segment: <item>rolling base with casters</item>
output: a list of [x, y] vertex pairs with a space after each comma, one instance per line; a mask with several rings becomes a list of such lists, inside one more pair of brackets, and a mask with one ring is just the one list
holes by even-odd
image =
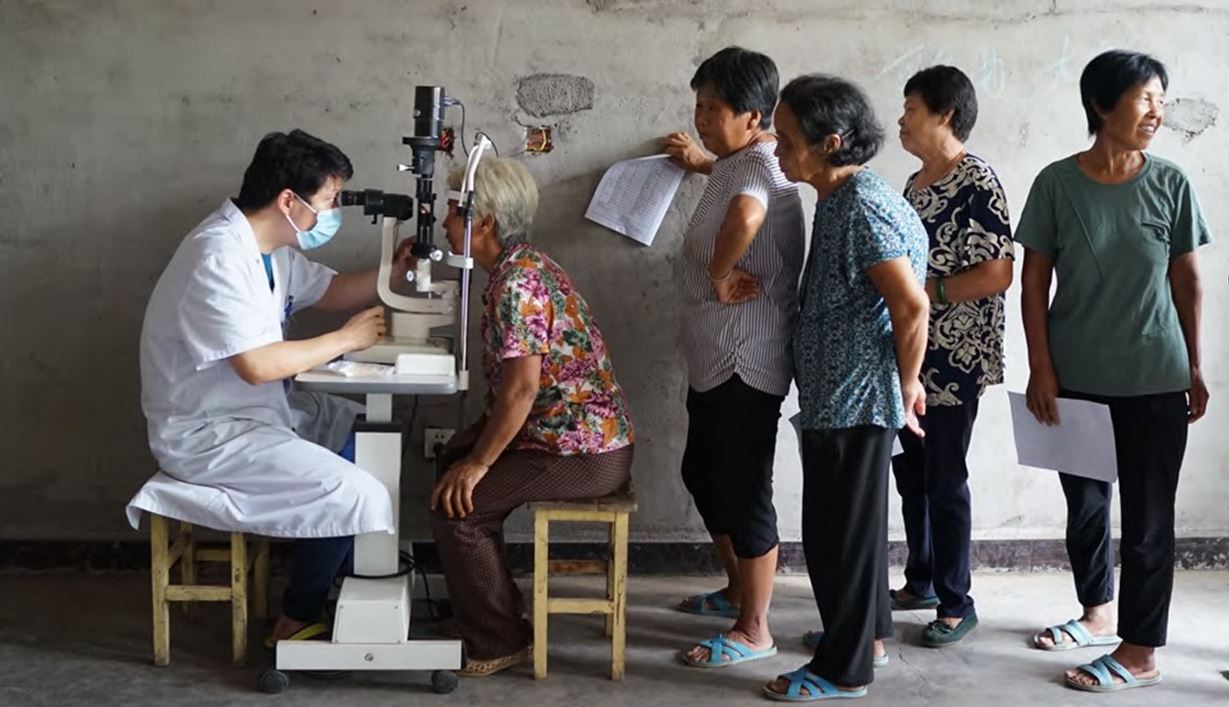
[[[414, 576], [411, 568], [402, 567], [398, 535], [381, 532], [360, 535], [355, 538], [354, 569], [356, 576], [345, 578], [337, 603], [330, 641], [280, 641], [276, 647], [275, 668], [261, 674], [259, 682], [261, 690], [272, 695], [285, 691], [290, 683], [289, 671], [431, 671], [431, 690], [442, 695], [455, 689], [462, 662], [462, 648], [460, 640], [413, 640], [409, 638]], [[399, 388], [405, 384], [390, 381], [384, 384], [395, 389], [389, 393], [367, 392], [367, 419], [355, 424], [355, 464], [377, 478], [388, 490], [392, 499], [399, 499], [402, 441], [401, 426], [392, 421], [391, 393], [415, 392]], [[394, 526], [400, 530], [400, 504], [394, 503]]]
[[[289, 686], [289, 675], [281, 670], [271, 669], [261, 673], [259, 680], [262, 692], [269, 694], [279, 694], [285, 691]], [[458, 677], [456, 672], [452, 670], [436, 670], [431, 673], [431, 690], [437, 694], [447, 694], [453, 692], [458, 684]]]

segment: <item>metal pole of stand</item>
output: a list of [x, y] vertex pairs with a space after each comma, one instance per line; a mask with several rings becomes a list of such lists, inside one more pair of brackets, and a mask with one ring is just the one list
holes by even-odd
[[472, 209], [472, 192], [468, 199], [470, 203], [466, 205], [464, 242], [463, 253], [465, 266], [461, 273], [460, 324], [459, 338], [460, 356], [458, 379], [464, 382], [462, 390], [468, 390], [468, 343], [470, 290], [472, 275], [472, 267], [471, 263], [472, 251], [471, 243], [473, 214]]

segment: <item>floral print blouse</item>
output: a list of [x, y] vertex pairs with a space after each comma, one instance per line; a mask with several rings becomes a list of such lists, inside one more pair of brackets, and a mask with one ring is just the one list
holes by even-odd
[[625, 395], [615, 379], [613, 367], [602, 336], [583, 297], [575, 289], [569, 277], [558, 264], [529, 244], [523, 243], [507, 247], [490, 275], [483, 297], [482, 331], [486, 380], [492, 395], [499, 390], [503, 360], [541, 354], [542, 362], [539, 391], [524, 426], [509, 448], [540, 451], [563, 456], [609, 452], [633, 444], [634, 435]]

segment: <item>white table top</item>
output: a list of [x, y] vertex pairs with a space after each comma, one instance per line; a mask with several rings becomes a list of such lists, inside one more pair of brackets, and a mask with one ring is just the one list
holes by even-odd
[[330, 371], [313, 370], [296, 375], [295, 380], [299, 387], [304, 390], [340, 394], [442, 395], [450, 395], [457, 392], [457, 380], [455, 375], [396, 374], [346, 377]]

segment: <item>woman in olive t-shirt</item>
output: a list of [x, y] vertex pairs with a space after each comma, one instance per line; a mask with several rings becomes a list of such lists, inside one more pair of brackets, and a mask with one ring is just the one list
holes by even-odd
[[[1025, 248], [1022, 305], [1029, 355], [1028, 407], [1042, 424], [1059, 425], [1057, 398], [1086, 399], [1109, 406], [1113, 424], [1121, 499], [1121, 588], [1117, 618], [1112, 610], [1114, 558], [1110, 532], [1111, 483], [1060, 472], [1068, 512], [1067, 547], [1083, 612], [1080, 618], [1044, 630], [1033, 638], [1035, 647], [1046, 651], [1119, 644], [1111, 653], [1066, 672], [1066, 683], [1076, 689], [1105, 692], [1157, 684], [1160, 680], [1154, 649], [1164, 645], [1173, 583], [1175, 494], [1187, 440], [1187, 425], [1204, 415], [1209, 395], [1200, 370], [1199, 326], [1201, 293], [1194, 250], [1211, 240], [1191, 185], [1178, 166], [1144, 152], [1162, 123], [1167, 76], [1164, 66], [1148, 55], [1114, 50], [1097, 56], [1084, 70], [1079, 86], [1094, 144], [1087, 150], [1047, 166], [1034, 181], [1015, 236]], [[1048, 300], [1053, 273], [1059, 281], [1053, 301]]]

